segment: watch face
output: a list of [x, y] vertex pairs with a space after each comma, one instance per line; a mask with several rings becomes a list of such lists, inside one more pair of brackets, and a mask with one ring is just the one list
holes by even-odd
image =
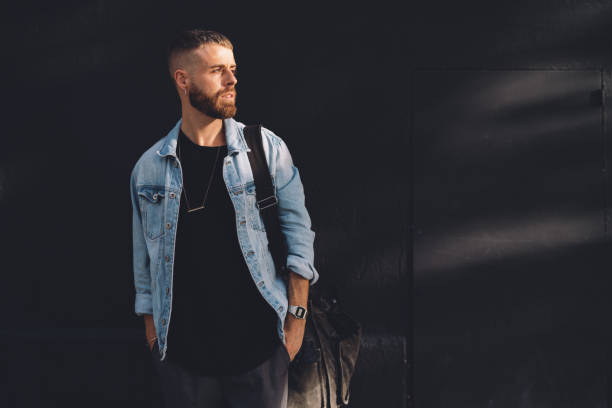
[[301, 307], [297, 307], [296, 313], [296, 317], [300, 318], [304, 318], [305, 313], [306, 311], [305, 309]]

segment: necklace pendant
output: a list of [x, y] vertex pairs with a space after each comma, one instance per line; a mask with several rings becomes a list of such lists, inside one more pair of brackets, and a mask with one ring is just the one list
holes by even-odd
[[206, 207], [204, 205], [190, 209], [187, 210], [187, 212], [194, 212], [201, 209], [203, 209]]

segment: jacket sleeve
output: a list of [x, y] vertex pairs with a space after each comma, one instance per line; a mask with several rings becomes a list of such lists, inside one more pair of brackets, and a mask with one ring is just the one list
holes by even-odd
[[136, 173], [136, 165], [130, 177], [130, 187], [132, 207], [132, 224], [133, 246], [133, 268], [135, 288], [136, 293], [135, 298], [135, 313], [139, 316], [153, 313], [152, 306], [151, 286], [150, 261], [146, 245], [143, 228], [135, 177]]
[[314, 266], [314, 241], [315, 233], [311, 228], [311, 220], [305, 205], [305, 195], [298, 168], [294, 165], [291, 155], [284, 141], [276, 135], [277, 146], [275, 175], [274, 179], [275, 183], [281, 229], [285, 237], [288, 250], [287, 265], [288, 269], [309, 280], [312, 286], [318, 280], [319, 275]]

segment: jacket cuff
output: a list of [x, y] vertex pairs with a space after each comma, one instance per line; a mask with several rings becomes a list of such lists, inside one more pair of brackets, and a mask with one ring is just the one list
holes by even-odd
[[294, 255], [289, 255], [287, 258], [287, 269], [293, 272], [310, 281], [310, 285], [314, 285], [317, 281], [319, 277], [318, 273], [311, 263], [305, 261], [301, 258]]
[[137, 292], [135, 299], [135, 313], [139, 316], [146, 314], [153, 314], [152, 305], [152, 298], [151, 294], [138, 294]]

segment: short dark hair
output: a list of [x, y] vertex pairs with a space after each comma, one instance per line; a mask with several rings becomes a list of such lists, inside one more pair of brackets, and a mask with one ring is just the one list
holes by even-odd
[[233, 50], [233, 45], [227, 37], [216, 31], [200, 29], [190, 29], [179, 32], [169, 45], [167, 51], [167, 58], [168, 70], [174, 82], [174, 77], [175, 65], [178, 57], [182, 56], [205, 45], [211, 43], [220, 45]]

